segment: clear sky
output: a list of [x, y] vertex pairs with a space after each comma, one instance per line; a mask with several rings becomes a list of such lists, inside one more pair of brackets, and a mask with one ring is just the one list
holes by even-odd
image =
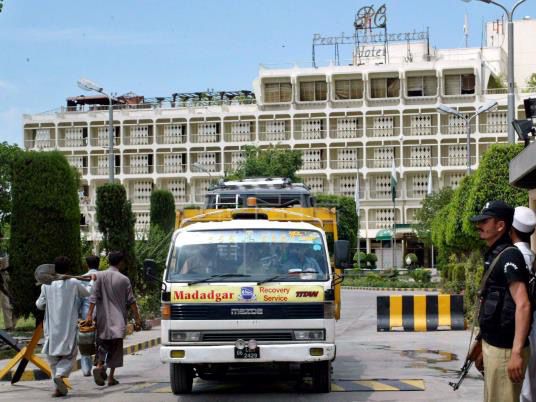
[[[430, 29], [432, 46], [441, 48], [464, 47], [463, 25], [465, 12], [469, 15], [470, 46], [480, 46], [482, 22], [502, 17], [501, 9], [475, 0], [468, 4], [460, 0], [390, 0], [374, 2], [370, 0], [107, 0], [78, 1], [68, 0], [4, 0], [4, 10], [0, 16], [0, 141], [22, 144], [22, 114], [42, 112], [63, 106], [67, 97], [82, 94], [75, 82], [85, 76], [118, 95], [131, 91], [147, 97], [169, 96], [174, 92], [251, 89], [260, 64], [275, 65], [310, 65], [312, 36], [316, 32], [326, 36], [352, 32], [355, 12], [362, 6], [387, 4], [389, 33]], [[517, 19], [527, 15], [536, 18], [536, 0], [528, 0], [516, 12]], [[326, 64], [329, 55], [321, 53], [318, 64]], [[500, 0], [511, 6], [515, 0]]]

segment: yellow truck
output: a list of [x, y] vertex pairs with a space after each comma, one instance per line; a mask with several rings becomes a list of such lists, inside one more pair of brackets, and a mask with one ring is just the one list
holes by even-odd
[[[301, 185], [298, 198], [293, 192], [296, 186], [282, 180], [258, 179], [256, 181], [224, 183], [207, 194], [207, 209], [177, 211], [177, 229], [172, 238], [163, 279], [161, 360], [170, 364], [170, 380], [173, 394], [191, 393], [194, 378], [225, 378], [238, 370], [262, 366], [280, 370], [294, 370], [300, 378], [309, 378], [314, 392], [330, 392], [332, 363], [336, 356], [335, 323], [340, 313], [340, 285], [342, 278], [340, 270], [348, 261], [348, 241], [338, 241], [335, 210], [314, 207], [314, 200], [306, 195], [307, 189]], [[325, 233], [331, 233], [335, 240], [334, 247], [335, 267], [331, 265]], [[149, 262], [145, 270], [150, 274], [151, 266]]]

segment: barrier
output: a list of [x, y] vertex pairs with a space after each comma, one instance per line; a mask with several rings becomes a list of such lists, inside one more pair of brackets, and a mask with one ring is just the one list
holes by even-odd
[[398, 330], [409, 331], [463, 330], [465, 329], [465, 324], [463, 306], [463, 295], [453, 295], [442, 294], [438, 295], [401, 295], [377, 296], [377, 332]]

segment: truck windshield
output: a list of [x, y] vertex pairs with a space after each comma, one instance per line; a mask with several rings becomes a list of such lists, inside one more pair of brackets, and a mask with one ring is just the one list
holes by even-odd
[[326, 251], [321, 234], [317, 231], [275, 230], [256, 229], [252, 230], [239, 229], [238, 230], [200, 231], [183, 232], [177, 236], [169, 263], [166, 278], [168, 282], [208, 282], [212, 276], [214, 281], [223, 282], [252, 281], [262, 281], [275, 277], [280, 281], [321, 281], [329, 279], [329, 275]]

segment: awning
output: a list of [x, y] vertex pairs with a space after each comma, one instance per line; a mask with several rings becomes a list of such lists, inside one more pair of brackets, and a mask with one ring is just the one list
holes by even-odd
[[392, 232], [388, 229], [382, 229], [377, 233], [376, 238], [376, 240], [380, 241], [381, 240], [391, 240], [392, 238]]

